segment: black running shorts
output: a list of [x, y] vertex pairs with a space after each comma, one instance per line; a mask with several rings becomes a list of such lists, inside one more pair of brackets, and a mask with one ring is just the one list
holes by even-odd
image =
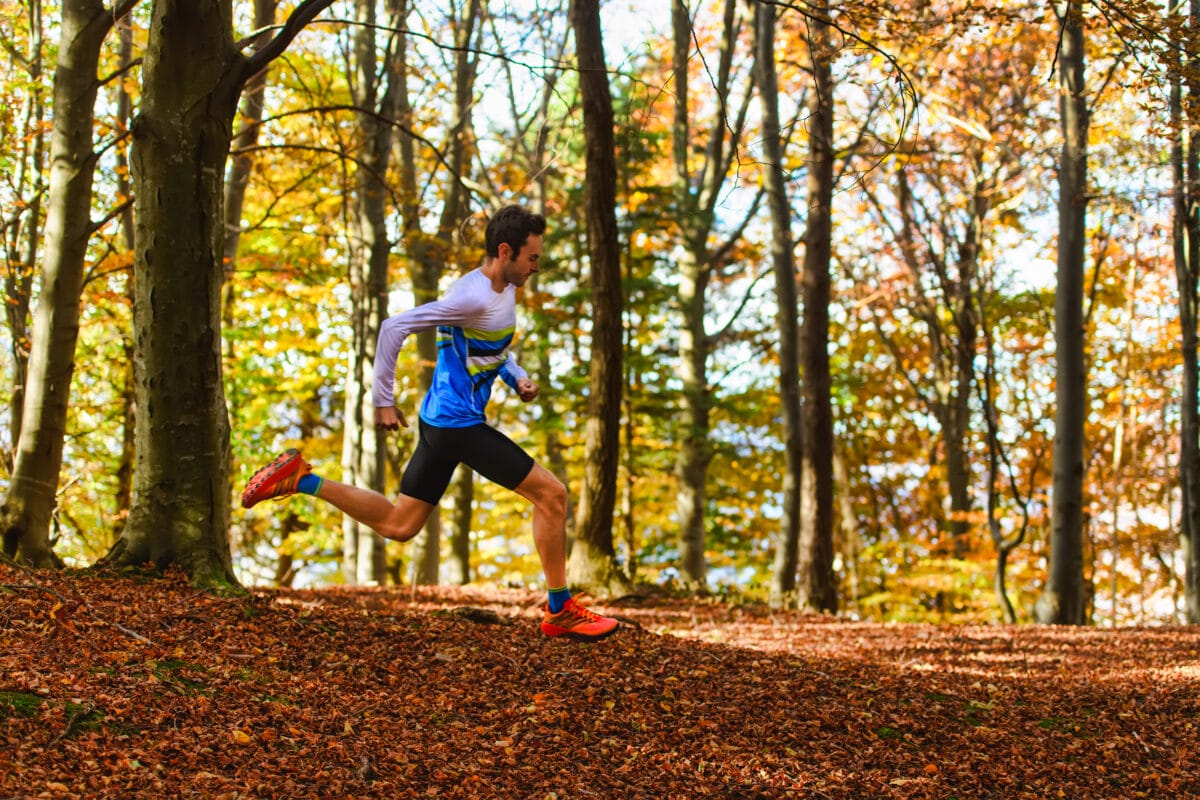
[[419, 437], [417, 446], [401, 478], [400, 489], [401, 493], [434, 505], [440, 501], [448, 486], [457, 464], [464, 463], [484, 477], [509, 489], [515, 489], [531, 472], [536, 461], [504, 434], [483, 423], [463, 428], [449, 428], [432, 426], [419, 419]]

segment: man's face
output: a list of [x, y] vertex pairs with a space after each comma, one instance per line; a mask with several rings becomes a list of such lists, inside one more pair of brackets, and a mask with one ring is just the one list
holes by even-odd
[[526, 239], [518, 253], [513, 254], [509, 245], [500, 245], [500, 257], [510, 256], [503, 264], [502, 273], [506, 282], [518, 287], [523, 286], [530, 276], [538, 271], [538, 265], [542, 250], [542, 235], [530, 235]]

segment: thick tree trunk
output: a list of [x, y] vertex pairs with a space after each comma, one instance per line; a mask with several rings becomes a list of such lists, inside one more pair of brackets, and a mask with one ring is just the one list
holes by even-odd
[[763, 115], [764, 178], [772, 224], [771, 254], [775, 278], [779, 338], [780, 396], [785, 462], [781, 491], [782, 509], [773, 570], [771, 605], [775, 607], [794, 607], [797, 601], [802, 461], [800, 367], [797, 275], [790, 224], [791, 216], [783, 167], [783, 150], [778, 108], [778, 85], [774, 52], [775, 13], [772, 5], [760, 4], [755, 6], [756, 68]]
[[1060, 96], [1064, 137], [1060, 174], [1059, 228], [1055, 330], [1057, 363], [1052, 518], [1048, 579], [1037, 605], [1038, 622], [1057, 624], [1086, 624], [1087, 606], [1083, 562], [1084, 421], [1086, 417], [1086, 371], [1084, 357], [1083, 290], [1087, 188], [1087, 117], [1082, 9], [1076, 0], [1059, 5], [1065, 23], [1060, 54]]
[[804, 318], [801, 333], [802, 368], [801, 507], [797, 602], [802, 608], [835, 613], [838, 605], [836, 577], [833, 569], [833, 430], [829, 346], [829, 306], [831, 295], [832, 220], [834, 84], [832, 74], [832, 55], [828, 25], [816, 17], [828, 14], [825, 4], [819, 4], [809, 22], [810, 32], [809, 43], [815, 87], [810, 97], [809, 131], [808, 214], [803, 278]]
[[224, 170], [245, 61], [233, 46], [230, 3], [226, 0], [185, 3], [178, 0], [160, 0], [154, 4], [144, 68], [141, 112], [134, 123], [133, 168], [136, 194], [137, 242], [135, 265], [134, 341], [137, 354], [137, 405], [135, 499], [127, 527], [108, 558], [119, 564], [180, 565], [197, 585], [235, 585], [228, 540], [229, 504], [229, 430], [222, 383], [220, 317], [224, 234], [221, 209]]
[[570, 7], [571, 23], [575, 33], [583, 111], [586, 170], [583, 207], [591, 266], [592, 333], [588, 407], [585, 435], [584, 473], [576, 519], [576, 542], [569, 556], [568, 573], [572, 585], [610, 593], [624, 591], [625, 581], [616, 563], [612, 532], [616, 497], [623, 363], [622, 311], [623, 307], [618, 231], [616, 221], [616, 170], [613, 107], [604, 55], [598, 0], [575, 0]]
[[137, 245], [135, 254], [133, 319], [137, 413], [134, 503], [125, 529], [105, 560], [118, 565], [179, 565], [198, 586], [235, 586], [228, 537], [229, 509], [229, 428], [222, 382], [221, 325], [224, 237], [222, 202], [223, 179], [238, 99], [245, 81], [277, 57], [330, 0], [303, 0], [271, 41], [248, 59], [235, 48], [230, 0], [158, 0], [153, 6], [142, 73], [142, 109], [132, 128]]
[[94, 106], [98, 84], [96, 74], [101, 44], [114, 22], [114, 12], [96, 0], [66, 0], [63, 5], [58, 62], [54, 81], [55, 100], [51, 152], [51, 168], [43, 251], [41, 292], [36, 309], [17, 454], [8, 494], [0, 513], [4, 552], [21, 562], [45, 568], [58, 562], [49, 544], [50, 519], [55, 507], [79, 323], [80, 300], [87, 243], [91, 233], [90, 210], [96, 155], [92, 144]]

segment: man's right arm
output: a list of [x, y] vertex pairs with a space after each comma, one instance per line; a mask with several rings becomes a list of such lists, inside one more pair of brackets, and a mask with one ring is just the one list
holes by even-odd
[[379, 424], [379, 413], [381, 409], [394, 409], [394, 398], [395, 366], [401, 348], [410, 333], [416, 332], [404, 324], [405, 313], [385, 319], [380, 328], [374, 359], [374, 370], [372, 390], [377, 422]]
[[380, 328], [374, 357], [372, 390], [376, 425], [394, 431], [398, 425], [408, 426], [402, 415], [395, 407], [394, 396], [395, 368], [399, 353], [408, 336], [423, 330], [434, 329], [441, 325], [462, 326], [470, 324], [472, 319], [485, 305], [478, 297], [465, 292], [451, 292], [446, 298], [420, 305], [384, 320]]

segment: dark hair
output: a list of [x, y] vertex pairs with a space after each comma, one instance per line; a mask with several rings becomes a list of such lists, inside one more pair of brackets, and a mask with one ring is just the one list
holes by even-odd
[[514, 255], [519, 251], [530, 235], [543, 235], [546, 228], [546, 220], [543, 215], [534, 213], [520, 205], [508, 205], [498, 210], [490, 219], [485, 230], [485, 252], [488, 257], [498, 257], [500, 244], [505, 243], [511, 247]]

